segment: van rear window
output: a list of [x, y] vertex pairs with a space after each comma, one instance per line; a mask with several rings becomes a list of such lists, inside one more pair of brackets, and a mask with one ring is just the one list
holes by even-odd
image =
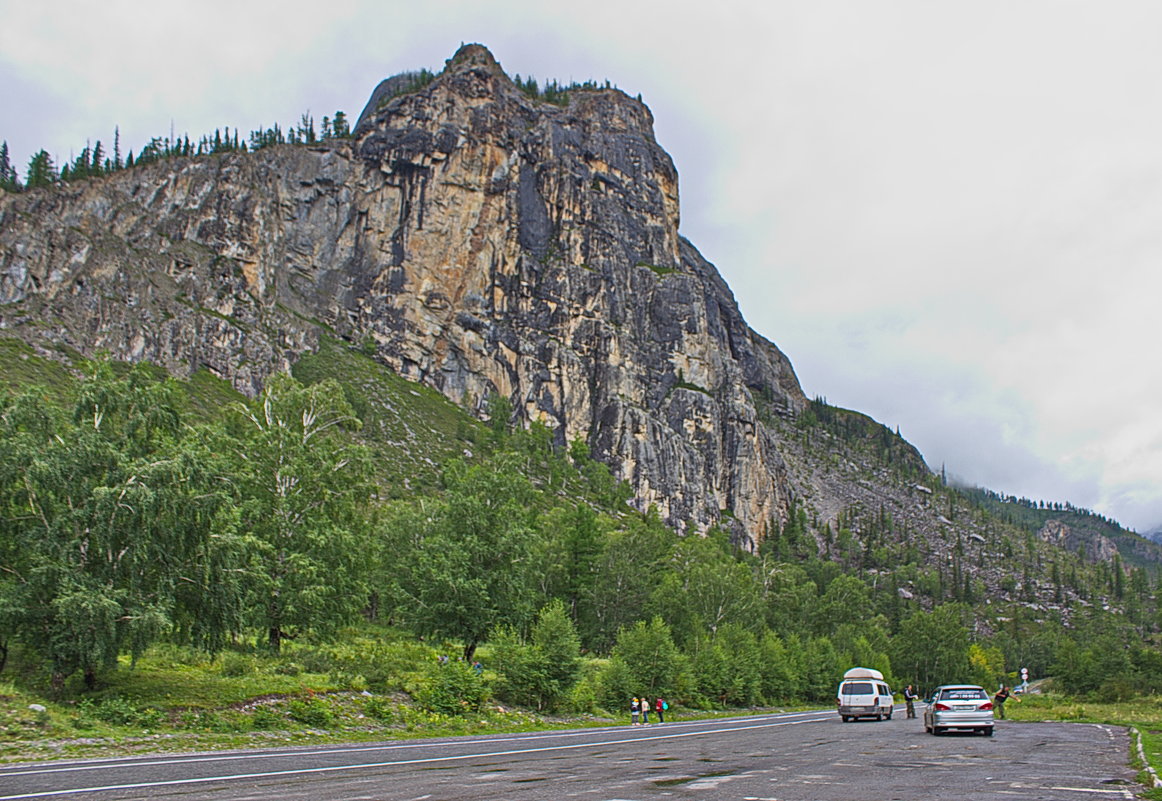
[[875, 691], [871, 682], [849, 682], [841, 688], [841, 694], [874, 694]]

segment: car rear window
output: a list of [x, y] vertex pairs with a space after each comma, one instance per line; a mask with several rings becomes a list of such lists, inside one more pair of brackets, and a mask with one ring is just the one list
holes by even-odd
[[983, 690], [977, 689], [952, 689], [942, 691], [940, 700], [987, 700], [987, 695]]
[[869, 682], [849, 682], [841, 688], [841, 694], [874, 694], [873, 685]]

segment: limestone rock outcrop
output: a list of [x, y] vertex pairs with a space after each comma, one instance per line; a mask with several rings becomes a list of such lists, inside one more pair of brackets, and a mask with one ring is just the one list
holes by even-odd
[[1079, 532], [1063, 521], [1050, 518], [1037, 533], [1041, 540], [1068, 551], [1076, 553], [1080, 550], [1086, 560], [1093, 562], [1111, 562], [1120, 550], [1110, 538], [1091, 532]]
[[793, 417], [807, 404], [788, 358], [747, 326], [719, 273], [679, 233], [678, 175], [654, 137], [650, 111], [615, 88], [572, 92], [565, 107], [528, 97], [509, 79], [484, 47], [462, 47], [436, 79], [418, 91], [392, 96], [401, 83], [378, 92], [349, 139], [166, 161], [64, 186], [0, 197], [0, 336], [19, 336], [47, 353], [58, 347], [158, 363], [181, 376], [204, 367], [249, 393], [315, 347], [324, 331], [365, 346], [401, 374], [481, 411], [491, 392], [509, 397], [521, 421], [543, 421], [562, 444], [580, 438], [634, 488], [638, 506], [654, 505], [675, 526], [728, 521], [739, 537], [757, 541], [785, 514], [791, 490], [770, 417]]

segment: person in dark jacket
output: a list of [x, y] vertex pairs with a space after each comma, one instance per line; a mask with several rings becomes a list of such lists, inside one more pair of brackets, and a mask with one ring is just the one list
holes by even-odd
[[904, 688], [903, 695], [906, 705], [906, 718], [916, 718], [915, 708], [914, 704], [918, 697], [911, 684]]
[[997, 716], [1001, 719], [1005, 719], [1004, 703], [1011, 698], [1021, 704], [1021, 699], [1013, 694], [1007, 685], [1002, 685], [1001, 689], [994, 697], [994, 702]]

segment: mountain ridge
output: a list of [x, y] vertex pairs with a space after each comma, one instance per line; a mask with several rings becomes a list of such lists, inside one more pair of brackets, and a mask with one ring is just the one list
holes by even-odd
[[270, 375], [317, 351], [321, 337], [334, 336], [483, 417], [493, 395], [510, 401], [516, 422], [542, 422], [561, 446], [578, 440], [632, 486], [637, 509], [655, 508], [676, 529], [722, 526], [750, 550], [784, 531], [798, 510], [809, 508], [820, 549], [846, 529], [861, 537], [860, 517], [889, 516], [901, 526], [892, 536], [920, 537], [934, 559], [949, 561], [966, 540], [983, 563], [990, 531], [935, 505], [937, 480], [913, 446], [866, 416], [806, 399], [787, 356], [746, 324], [723, 278], [681, 234], [677, 169], [654, 139], [650, 109], [617, 89], [572, 89], [561, 106], [522, 93], [483, 45], [465, 45], [429, 83], [407, 93], [407, 72], [377, 86], [350, 139], [179, 159], [66, 186], [0, 197], [0, 324], [45, 354], [61, 348], [158, 363], [178, 376], [204, 369], [253, 396]]
[[657, 504], [667, 520], [706, 529], [730, 509], [737, 535], [757, 542], [788, 505], [776, 449], [757, 424], [749, 387], [765, 392], [771, 408], [789, 415], [806, 403], [787, 358], [748, 328], [718, 273], [678, 233], [677, 171], [653, 139], [649, 110], [617, 90], [577, 91], [564, 108], [530, 99], [511, 82], [483, 47], [468, 45], [427, 88], [390, 99], [354, 139], [303, 148], [286, 146], [157, 164], [80, 184], [6, 197], [0, 291], [5, 328], [43, 349], [48, 343], [131, 360], [149, 359], [182, 376], [202, 366], [249, 394], [316, 345], [321, 330], [352, 341], [374, 342], [378, 359], [481, 412], [491, 393], [509, 397], [520, 419], [546, 422], [562, 444], [580, 437], [634, 486], [642, 508]]

